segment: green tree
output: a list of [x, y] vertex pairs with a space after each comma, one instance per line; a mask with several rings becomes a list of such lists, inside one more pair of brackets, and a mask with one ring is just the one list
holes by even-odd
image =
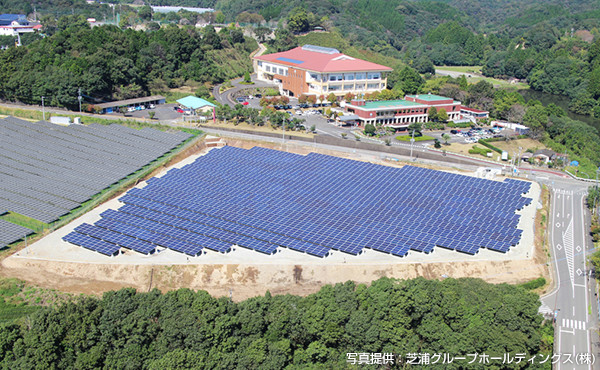
[[530, 128], [530, 136], [533, 138], [540, 138], [548, 122], [548, 117], [543, 106], [534, 105], [528, 108], [523, 118], [523, 124]]
[[416, 70], [410, 67], [406, 66], [398, 72], [394, 71], [388, 78], [388, 82], [394, 89], [398, 87], [402, 91], [407, 94], [417, 94], [425, 83], [424, 79], [422, 78]]
[[439, 140], [440, 139], [434, 139], [434, 148], [438, 148], [437, 149], [441, 148], [441, 144]]
[[151, 7], [147, 5], [143, 5], [145, 6], [140, 7], [138, 11], [138, 15], [142, 20], [146, 21], [150, 21], [152, 18], [152, 16], [153, 12]]
[[448, 120], [448, 115], [445, 109], [444, 108], [440, 108], [437, 114], [437, 117], [439, 121], [443, 122], [447, 122]]
[[451, 137], [448, 133], [444, 133], [442, 136], [442, 138], [443, 138], [446, 145], [448, 145], [448, 141], [449, 141]]
[[244, 75], [243, 81], [248, 84], [252, 82], [250, 74], [247, 70]]
[[263, 42], [266, 40], [266, 36], [270, 34], [272, 30], [266, 27], [258, 27], [254, 29], [254, 33], [257, 38], [259, 42]]
[[432, 106], [432, 107], [429, 108], [428, 113], [428, 119], [430, 122], [434, 122], [438, 120], [438, 115], [437, 108]]
[[414, 131], [414, 134], [416, 136], [421, 136], [423, 127], [421, 123], [417, 122], [410, 124], [407, 129], [410, 135], [412, 135]]
[[374, 125], [369, 123], [365, 125], [364, 130], [365, 135], [372, 136], [374, 136], [376, 132], [376, 129]]
[[216, 11], [215, 14], [215, 22], [218, 24], [224, 24], [225, 22], [225, 16], [223, 12], [221, 11]]
[[291, 32], [296, 34], [308, 31], [310, 27], [309, 19], [308, 14], [305, 9], [300, 7], [295, 7], [290, 13], [288, 17], [288, 21], [287, 26]]
[[333, 105], [336, 101], [337, 103], [337, 97], [334, 93], [330, 93], [327, 97], [327, 101]]

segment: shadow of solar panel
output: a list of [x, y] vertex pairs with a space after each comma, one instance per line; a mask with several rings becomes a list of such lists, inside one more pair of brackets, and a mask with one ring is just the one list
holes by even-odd
[[116, 245], [130, 249], [143, 254], [150, 254], [155, 252], [156, 246], [148, 242], [139, 239], [106, 229], [85, 223], [75, 228], [75, 231], [103, 240]]
[[152, 230], [148, 230], [130, 225], [110, 219], [103, 219], [95, 223], [95, 226], [104, 228], [140, 239], [178, 252], [187, 254], [192, 256], [196, 256], [202, 253], [203, 246], [165, 235]]

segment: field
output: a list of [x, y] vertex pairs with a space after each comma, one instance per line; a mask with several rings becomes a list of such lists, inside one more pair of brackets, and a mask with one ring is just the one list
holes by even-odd
[[496, 87], [506, 88], [509, 87], [520, 89], [528, 89], [529, 85], [525, 83], [520, 82], [516, 83], [510, 83], [509, 81], [505, 80], [482, 76], [481, 71], [482, 66], [435, 66], [436, 71], [449, 72], [448, 74], [454, 77], [457, 77], [461, 74], [467, 74], [467, 82], [474, 84], [480, 81], [484, 80], [492, 84]]
[[468, 73], [474, 73], [481, 74], [481, 72], [482, 66], [435, 66], [435, 70], [440, 70], [457, 72]]

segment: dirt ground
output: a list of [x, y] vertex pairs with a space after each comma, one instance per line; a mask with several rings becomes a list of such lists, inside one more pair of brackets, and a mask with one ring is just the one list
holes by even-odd
[[[491, 142], [491, 144], [499, 148], [499, 149], [507, 151], [512, 158], [513, 153], [519, 153], [521, 147], [521, 153], [525, 153], [527, 149], [537, 150], [546, 148], [543, 144], [538, 141], [527, 138], [525, 139], [520, 139], [516, 140]], [[469, 154], [468, 150], [476, 146], [480, 148], [487, 148], [480, 143], [452, 143], [449, 145], [445, 145], [441, 148], [449, 152], [470, 156], [481, 159], [486, 159], [495, 161], [499, 161], [500, 154], [496, 152], [492, 152], [493, 157], [489, 158], [476, 154]]]
[[[58, 261], [30, 258], [5, 258], [0, 264], [0, 276], [18, 278], [37, 286], [56, 289], [64, 292], [100, 295], [105, 292], [125, 287], [132, 287], [142, 292], [155, 288], [166, 291], [184, 287], [196, 290], [205, 290], [215, 296], [230, 296], [236, 301], [263, 294], [268, 290], [273, 294], [288, 294], [306, 295], [317, 291], [324, 285], [353, 280], [359, 283], [368, 283], [384, 276], [394, 278], [407, 279], [421, 276], [430, 279], [470, 277], [481, 278], [492, 283], [520, 283], [543, 276], [548, 279], [547, 255], [542, 244], [543, 237], [535, 237], [535, 247], [531, 256], [512, 260], [494, 261], [490, 260], [441, 262], [389, 263], [384, 265], [375, 263], [358, 263], [348, 264], [336, 262], [329, 264], [263, 264], [251, 261], [237, 264], [183, 264], [173, 265], [93, 263]], [[249, 148], [258, 145], [280, 149], [280, 145], [227, 139], [228, 145]], [[287, 148], [302, 155], [312, 151], [311, 146]], [[184, 154], [189, 155], [204, 149], [203, 145], [198, 145]], [[325, 154], [340, 155], [332, 151], [318, 151]], [[543, 231], [536, 222], [536, 234]]]

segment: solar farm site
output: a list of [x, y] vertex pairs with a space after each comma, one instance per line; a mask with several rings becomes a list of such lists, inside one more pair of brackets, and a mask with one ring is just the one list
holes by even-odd
[[[11, 211], [49, 224], [67, 214], [104, 189], [118, 182], [176, 147], [191, 136], [183, 132], [168, 133], [152, 129], [137, 130], [118, 125], [109, 126], [94, 124], [88, 126], [80, 125], [62, 126], [42, 121], [35, 123], [10, 117], [0, 120], [0, 144], [2, 148], [0, 155], [0, 215]], [[0, 225], [0, 248], [20, 239], [33, 231], [4, 221]]]
[[508, 252], [520, 242], [523, 232], [518, 227], [521, 216], [517, 213], [532, 202], [529, 182], [510, 179], [496, 181], [411, 166], [391, 167], [320, 154], [301, 155], [257, 147], [251, 149], [225, 148], [214, 149], [183, 167], [170, 169], [165, 175], [147, 180], [146, 186], [133, 188], [119, 199], [120, 206], [104, 210], [96, 221], [82, 223], [62, 237], [64, 241], [107, 256], [117, 256], [123, 252], [152, 258], [169, 252], [203, 259], [205, 255], [222, 255], [224, 260], [238, 248], [253, 253], [258, 259], [283, 253], [326, 260], [334, 254], [360, 257], [368, 250], [395, 261], [412, 254], [426, 255], [440, 249], [465, 256], [474, 256], [484, 249], [500, 255]]

